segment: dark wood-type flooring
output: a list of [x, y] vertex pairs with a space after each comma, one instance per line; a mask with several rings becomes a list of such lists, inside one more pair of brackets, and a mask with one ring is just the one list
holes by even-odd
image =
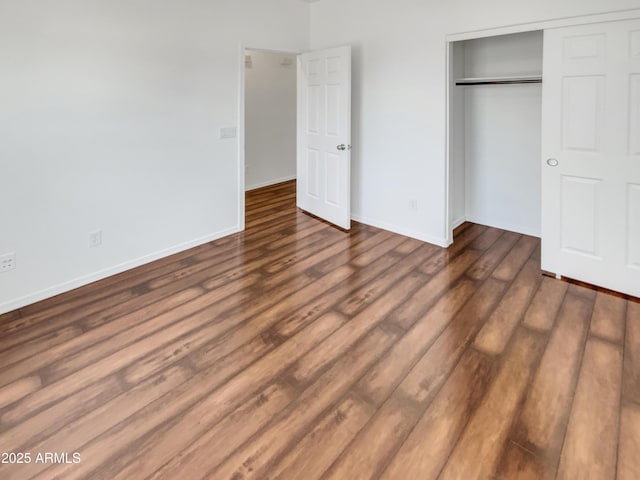
[[[293, 182], [251, 192], [247, 201], [247, 230], [0, 317], [0, 452], [31, 453], [30, 464], [0, 464], [0, 479], [50, 479], [328, 479], [636, 479], [640, 478], [640, 303], [541, 275], [538, 239], [472, 224], [462, 225], [451, 248], [445, 249], [356, 223], [348, 234], [296, 210]], [[69, 463], [36, 463], [38, 453], [69, 453]]]

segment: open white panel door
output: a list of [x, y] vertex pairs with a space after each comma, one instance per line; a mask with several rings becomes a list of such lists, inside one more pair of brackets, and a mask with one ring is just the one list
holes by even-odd
[[301, 54], [298, 58], [297, 180], [297, 204], [299, 208], [324, 219], [344, 229], [350, 229], [351, 220], [350, 209], [351, 106], [351, 50], [348, 46]]
[[635, 296], [640, 296], [640, 19], [555, 29], [545, 31], [543, 92], [542, 242], [542, 268], [551, 272]]

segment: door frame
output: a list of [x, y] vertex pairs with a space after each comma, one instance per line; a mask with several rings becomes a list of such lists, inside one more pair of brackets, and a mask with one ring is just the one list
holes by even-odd
[[246, 170], [245, 165], [245, 116], [246, 94], [246, 73], [245, 60], [246, 50], [254, 50], [269, 53], [292, 55], [300, 55], [304, 51], [291, 51], [261, 47], [253, 47], [240, 42], [238, 50], [238, 125], [237, 133], [238, 171], [238, 231], [245, 231], [245, 188], [246, 184], [245, 179]]
[[452, 139], [450, 120], [451, 120], [451, 107], [452, 83], [455, 79], [451, 78], [451, 55], [454, 42], [484, 38], [502, 35], [550, 29], [555, 28], [633, 19], [640, 18], [640, 9], [627, 9], [604, 13], [555, 19], [544, 21], [511, 25], [487, 29], [448, 34], [445, 38], [445, 108], [445, 227], [446, 244], [450, 246], [453, 242], [453, 230], [458, 225], [454, 225], [451, 216], [452, 203], [451, 199], [452, 191], [451, 185], [452, 179], [450, 172], [451, 165], [450, 160], [451, 143]]

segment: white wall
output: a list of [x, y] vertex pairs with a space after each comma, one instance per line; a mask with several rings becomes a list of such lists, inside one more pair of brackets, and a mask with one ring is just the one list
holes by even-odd
[[464, 60], [464, 71], [466, 77], [517, 76], [542, 75], [542, 67], [543, 31], [534, 31], [476, 39], [463, 42], [465, 51]]
[[[0, 275], [0, 313], [158, 257], [236, 231], [239, 226], [239, 148], [237, 139], [218, 140], [219, 127], [237, 126], [239, 115], [239, 76], [243, 65], [240, 44], [274, 50], [295, 51], [307, 49], [309, 37], [309, 5], [298, 0], [129, 0], [1, 0], [0, 11], [0, 253], [16, 252], [18, 269]], [[88, 232], [103, 230], [103, 246], [89, 250]]]
[[251, 50], [247, 50], [250, 61], [247, 65], [245, 76], [245, 164], [246, 168], [245, 183], [247, 190], [296, 178], [296, 79], [296, 56], [279, 53]]
[[[353, 209], [354, 216], [372, 223], [430, 241], [445, 244], [447, 239], [445, 198], [446, 54], [445, 38], [450, 34], [625, 9], [640, 8], [640, 0], [539, 0], [487, 0], [481, 3], [471, 0], [432, 1], [416, 0], [322, 0], [311, 5], [311, 48], [316, 49], [345, 44], [353, 45], [353, 167], [352, 171]], [[418, 200], [418, 211], [411, 210], [408, 203], [412, 197]]]
[[466, 177], [465, 188], [466, 219], [472, 222], [535, 236], [540, 236], [541, 197], [541, 107], [542, 93], [540, 84], [524, 85], [481, 86], [465, 87], [465, 143]]
[[[463, 215], [469, 221], [536, 236], [540, 236], [541, 194], [541, 118], [542, 90], [539, 84], [514, 85], [458, 86], [453, 90], [452, 116], [463, 115], [464, 128], [451, 131], [452, 145], [457, 145], [456, 137], [464, 138], [464, 180], [460, 182], [459, 173], [453, 168], [460, 160], [454, 157], [455, 149], [450, 154], [452, 190], [465, 189], [465, 194], [454, 194], [454, 199], [464, 198]], [[486, 77], [542, 75], [543, 36], [541, 31], [537, 31], [458, 42], [465, 67], [463, 77]], [[461, 97], [464, 104], [462, 110], [454, 110]], [[454, 211], [459, 211], [459, 204], [454, 204]]]

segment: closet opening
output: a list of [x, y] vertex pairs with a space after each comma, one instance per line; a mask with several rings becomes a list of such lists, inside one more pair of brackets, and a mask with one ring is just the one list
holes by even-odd
[[470, 222], [533, 236], [541, 237], [541, 135], [543, 31], [535, 31], [458, 41], [449, 43], [449, 229], [451, 236], [454, 229], [465, 222]]

